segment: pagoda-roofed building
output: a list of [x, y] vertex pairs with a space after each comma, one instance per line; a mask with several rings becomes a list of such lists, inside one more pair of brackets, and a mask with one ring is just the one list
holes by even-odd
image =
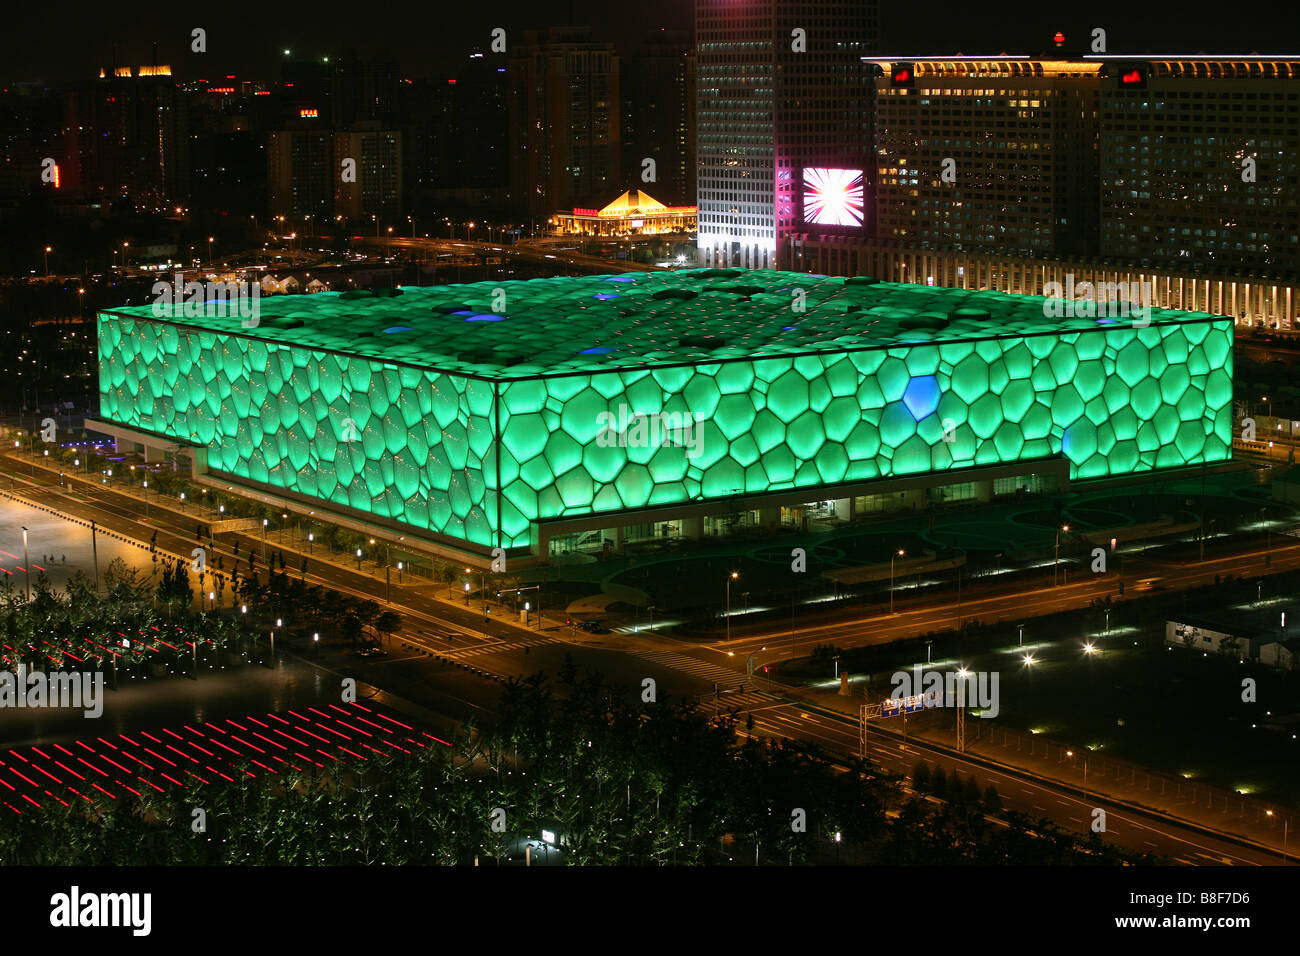
[[558, 213], [550, 219], [551, 227], [560, 235], [616, 236], [695, 233], [697, 226], [697, 206], [666, 206], [642, 190], [633, 189], [627, 191], [603, 209], [575, 208], [570, 212]]

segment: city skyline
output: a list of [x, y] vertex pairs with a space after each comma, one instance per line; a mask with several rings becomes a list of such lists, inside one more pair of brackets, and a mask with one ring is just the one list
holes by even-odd
[[[449, 74], [439, 62], [454, 63], [475, 49], [488, 49], [494, 27], [510, 31], [570, 25], [592, 27], [601, 38], [622, 44], [636, 43], [659, 29], [694, 31], [693, 0], [672, 0], [656, 6], [653, 15], [587, 0], [551, 3], [542, 9], [523, 0], [506, 0], [488, 10], [458, 9], [451, 17], [443, 8], [413, 8], [403, 14], [408, 28], [394, 33], [386, 20], [358, 15], [343, 31], [327, 16], [314, 23], [291, 7], [266, 7], [244, 2], [227, 5], [210, 22], [159, 0], [138, 4], [141, 19], [127, 28], [114, 8], [80, 3], [64, 5], [60, 18], [51, 18], [43, 7], [17, 7], [11, 37], [23, 36], [26, 42], [8, 52], [0, 68], [2, 84], [72, 82], [111, 60], [115, 46], [122, 65], [151, 63], [156, 46], [159, 61], [172, 64], [184, 79], [216, 79], [230, 71], [268, 82], [286, 47], [303, 56], [348, 56], [399, 61], [412, 78], [439, 78]], [[1220, 7], [1207, 1], [1162, 0], [1144, 7], [1143, 17], [1132, 16], [1131, 5], [1115, 0], [1091, 4], [1086, 15], [1072, 10], [1052, 11], [1036, 0], [1016, 0], [999, 5], [999, 19], [990, 22], [977, 4], [943, 4], [938, 11], [909, 4], [883, 4], [880, 15], [883, 55], [1041, 53], [1045, 37], [1058, 30], [1085, 37], [1094, 27], [1106, 28], [1112, 50], [1134, 53], [1233, 54], [1300, 52], [1300, 16], [1283, 7], [1252, 9], [1250, 17], [1215, 17]], [[195, 26], [207, 29], [211, 63], [190, 52], [190, 33]], [[69, 32], [66, 17], [75, 17], [81, 28]]]

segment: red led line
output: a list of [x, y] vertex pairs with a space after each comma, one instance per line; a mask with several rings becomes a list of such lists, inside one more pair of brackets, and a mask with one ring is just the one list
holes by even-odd
[[166, 763], [170, 766], [175, 767], [178, 765], [166, 758], [148, 748], [142, 748], [147, 752]]
[[100, 774], [103, 776], [108, 777], [110, 776], [100, 769], [91, 764], [83, 758], [79, 757], [76, 759]]

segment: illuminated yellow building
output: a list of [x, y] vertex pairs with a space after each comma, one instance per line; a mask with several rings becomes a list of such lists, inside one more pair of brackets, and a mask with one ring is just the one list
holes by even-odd
[[694, 233], [697, 228], [697, 206], [667, 207], [641, 190], [630, 190], [602, 209], [576, 208], [570, 213], [558, 213], [550, 219], [551, 229], [560, 234], [569, 235], [613, 236]]

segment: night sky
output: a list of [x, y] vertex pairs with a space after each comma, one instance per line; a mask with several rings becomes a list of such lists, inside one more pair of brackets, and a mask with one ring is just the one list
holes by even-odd
[[[93, 76], [100, 64], [110, 64], [115, 43], [120, 65], [150, 63], [157, 42], [159, 62], [169, 63], [182, 79], [214, 78], [230, 73], [253, 79], [276, 79], [275, 65], [286, 48], [313, 56], [356, 54], [364, 58], [395, 58], [410, 77], [452, 76], [475, 44], [486, 46], [492, 27], [503, 26], [514, 43], [513, 31], [569, 23], [587, 24], [614, 41], [634, 41], [658, 28], [691, 29], [694, 0], [570, 0], [492, 0], [486, 3], [367, 3], [245, 2], [180, 6], [173, 0], [102, 2], [19, 3], [6, 10], [0, 82], [56, 82]], [[1086, 37], [1094, 26], [1106, 27], [1110, 52], [1300, 53], [1300, 4], [1267, 2], [1228, 3], [1114, 0], [1069, 4], [1040, 0], [999, 0], [993, 3], [883, 0], [882, 7], [882, 54], [1041, 53], [1055, 30]], [[188, 54], [190, 30], [198, 25], [208, 30], [208, 52], [205, 57]], [[337, 10], [358, 10], [354, 17], [338, 16]]]

